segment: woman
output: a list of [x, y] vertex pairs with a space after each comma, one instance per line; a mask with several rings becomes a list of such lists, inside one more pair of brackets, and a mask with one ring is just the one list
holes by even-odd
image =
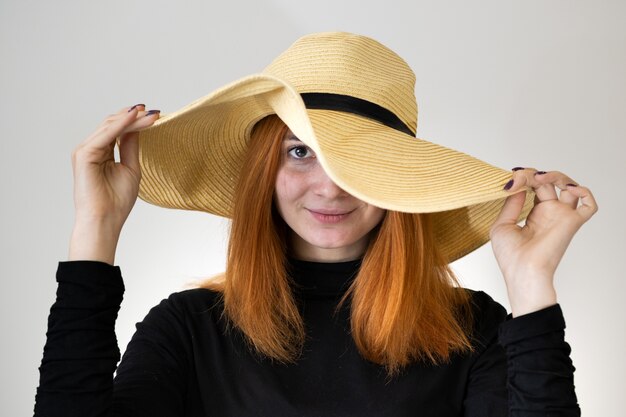
[[[563, 339], [564, 322], [553, 285], [554, 272], [576, 230], [598, 210], [591, 192], [562, 173], [516, 167], [513, 175], [464, 154], [415, 138], [417, 119], [413, 73], [399, 56], [370, 38], [343, 33], [322, 33], [302, 37], [260, 74], [245, 77], [165, 118], [139, 104], [110, 116], [73, 154], [76, 215], [68, 262], [59, 263], [57, 300], [52, 308], [35, 409], [36, 415], [157, 415], [180, 416], [223, 415], [337, 416], [352, 415], [492, 416], [515, 415], [579, 415], [568, 346]], [[151, 310], [137, 330], [112, 380], [119, 355], [113, 327], [124, 289], [119, 268], [113, 266], [118, 235], [137, 197], [161, 206], [200, 210], [233, 217], [226, 271], [222, 279], [208, 280], [202, 288], [176, 293]], [[486, 294], [460, 289], [448, 264], [490, 240], [504, 277], [512, 310], [511, 317]], [[115, 139], [119, 139], [120, 163], [113, 162]]]

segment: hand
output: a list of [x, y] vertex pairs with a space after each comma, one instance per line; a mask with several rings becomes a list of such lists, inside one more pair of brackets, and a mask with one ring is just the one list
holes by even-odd
[[[137, 199], [141, 176], [139, 160], [138, 131], [151, 125], [158, 117], [158, 111], [146, 113], [144, 104], [125, 108], [110, 116], [84, 141], [72, 152], [72, 161], [74, 176], [74, 200], [76, 217], [70, 250], [70, 260], [83, 259], [103, 260], [112, 263], [115, 247], [122, 227]], [[114, 147], [119, 137], [119, 146], [120, 162], [114, 161]]]
[[[517, 316], [539, 310], [556, 303], [556, 294], [553, 283], [553, 278], [557, 267], [575, 233], [599, 209], [590, 190], [582, 186], [572, 186], [566, 184], [577, 184], [571, 178], [557, 171], [553, 171], [542, 174], [531, 168], [514, 171], [513, 184], [509, 191], [514, 192], [530, 186], [536, 194], [534, 206], [527, 218], [524, 227], [517, 226], [517, 220], [522, 209], [526, 194], [522, 192], [514, 194], [507, 198], [499, 215], [489, 231], [493, 250], [506, 283], [513, 316]], [[561, 190], [558, 196], [555, 187]]]

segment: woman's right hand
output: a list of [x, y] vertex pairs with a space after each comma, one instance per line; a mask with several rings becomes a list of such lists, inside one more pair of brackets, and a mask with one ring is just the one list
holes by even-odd
[[[96, 260], [113, 264], [115, 251], [121, 230], [137, 198], [141, 176], [139, 160], [138, 131], [151, 125], [158, 119], [159, 111], [146, 112], [143, 103], [129, 108], [125, 108], [107, 118], [88, 138], [75, 148], [72, 154], [72, 162], [74, 177], [74, 189], [75, 221], [70, 246], [69, 260]], [[114, 148], [118, 137], [120, 161], [116, 162], [114, 158]]]

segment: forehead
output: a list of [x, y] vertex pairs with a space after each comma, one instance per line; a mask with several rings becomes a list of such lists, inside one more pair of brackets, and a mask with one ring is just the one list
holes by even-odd
[[285, 132], [283, 136], [283, 141], [299, 141], [299, 139], [294, 135], [292, 131], [288, 128]]

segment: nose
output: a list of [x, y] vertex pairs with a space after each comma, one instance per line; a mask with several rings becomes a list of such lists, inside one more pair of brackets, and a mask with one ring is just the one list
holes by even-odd
[[332, 181], [330, 177], [326, 173], [319, 164], [318, 164], [315, 170], [315, 176], [314, 187], [313, 189], [316, 195], [330, 199], [343, 197], [349, 195], [349, 194]]

